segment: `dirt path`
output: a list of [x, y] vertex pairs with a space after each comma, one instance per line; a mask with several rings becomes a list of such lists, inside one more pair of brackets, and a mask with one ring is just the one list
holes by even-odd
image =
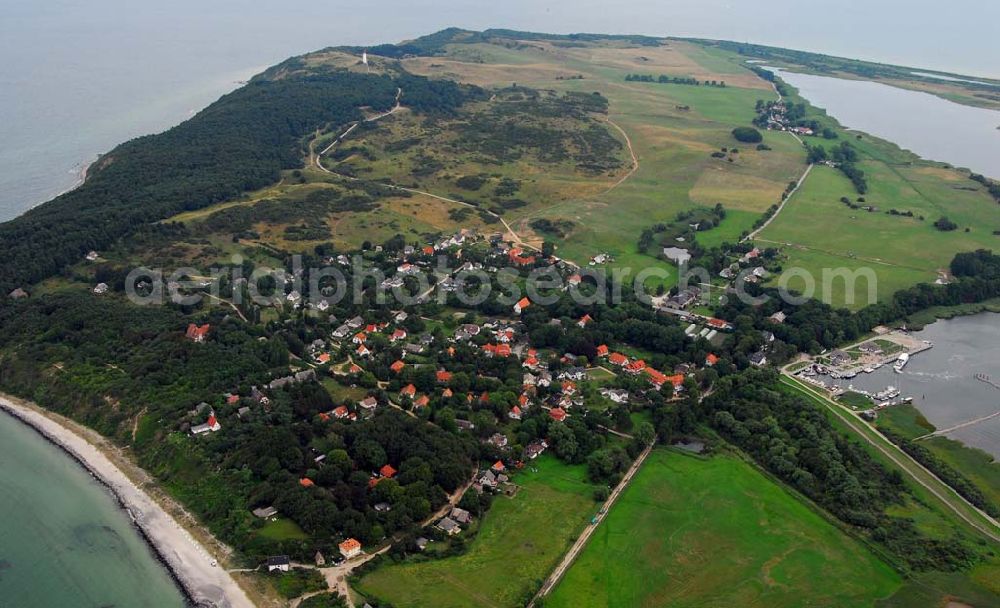
[[795, 186], [781, 202], [777, 210], [759, 227], [742, 240], [742, 242], [754, 239], [758, 234], [770, 225], [777, 217], [801, 186], [813, 168], [814, 164], [809, 164], [804, 172], [798, 180]]
[[653, 449], [653, 443], [642, 452], [629, 469], [621, 481], [611, 493], [593, 522], [589, 523], [558, 565], [545, 581], [538, 592], [528, 605], [528, 608], [532, 608], [538, 600], [548, 594], [556, 585], [586, 545], [589, 539], [610, 510], [614, 503], [622, 493]]
[[637, 172], [640, 165], [639, 160], [634, 150], [632, 142], [626, 131], [609, 117], [605, 121], [618, 131], [625, 139], [626, 145], [632, 161], [632, 168], [624, 175], [605, 191], [605, 194], [609, 193]]

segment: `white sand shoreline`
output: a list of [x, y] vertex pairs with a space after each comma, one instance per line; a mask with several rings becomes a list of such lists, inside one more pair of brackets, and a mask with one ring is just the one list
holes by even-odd
[[41, 408], [24, 405], [12, 398], [0, 394], [0, 409], [28, 425], [69, 454], [109, 489], [132, 518], [134, 523], [185, 592], [189, 599], [198, 606], [225, 608], [254, 608], [254, 604], [225, 569], [220, 565], [212, 565], [215, 558], [155, 501], [145, 492], [139, 488], [106, 456], [85, 438], [41, 412]]

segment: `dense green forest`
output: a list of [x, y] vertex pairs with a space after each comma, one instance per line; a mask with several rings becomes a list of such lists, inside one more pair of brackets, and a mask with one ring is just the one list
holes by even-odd
[[216, 102], [187, 121], [163, 133], [137, 138], [108, 152], [92, 167], [85, 184], [0, 226], [0, 247], [6, 254], [0, 268], [0, 294], [32, 284], [81, 259], [89, 250], [103, 249], [140, 226], [183, 211], [202, 208], [278, 181], [280, 170], [301, 167], [306, 154], [304, 139], [319, 128], [336, 127], [361, 118], [362, 105], [385, 111], [394, 105], [397, 88], [403, 88], [407, 106], [422, 112], [450, 112], [469, 97], [482, 95], [476, 88], [404, 74], [397, 76], [355, 74], [342, 71], [318, 74], [298, 73], [275, 79], [260, 77]]

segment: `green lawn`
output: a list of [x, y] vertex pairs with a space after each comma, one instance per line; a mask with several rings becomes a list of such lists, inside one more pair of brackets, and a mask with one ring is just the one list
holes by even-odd
[[733, 457], [719, 456], [706, 460], [657, 449], [648, 460], [555, 591], [546, 600], [546, 607], [609, 606], [691, 606], [872, 606], [876, 599], [891, 596], [901, 583], [900, 576], [866, 548], [749, 465]]
[[304, 540], [310, 538], [294, 521], [282, 517], [278, 517], [273, 521], [269, 521], [256, 532], [257, 536], [266, 539], [274, 541], [297, 540]]
[[364, 577], [356, 588], [361, 594], [378, 598], [398, 608], [446, 608], [511, 607], [523, 605], [558, 562], [565, 551], [593, 515], [596, 505], [592, 497], [594, 487], [586, 481], [585, 467], [565, 465], [547, 453], [530, 464], [514, 478], [520, 489], [514, 498], [497, 497], [465, 554], [438, 560], [387, 565]]

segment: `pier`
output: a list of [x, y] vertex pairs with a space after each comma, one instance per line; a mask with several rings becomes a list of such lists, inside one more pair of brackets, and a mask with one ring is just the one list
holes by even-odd
[[989, 375], [982, 373], [978, 373], [974, 375], [975, 379], [985, 383], [999, 390], [1000, 390], [1000, 382], [994, 381]]
[[971, 420], [962, 423], [945, 429], [938, 430], [933, 432], [916, 438], [915, 441], [917, 441], [942, 435], [978, 424], [1000, 416], [1000, 409], [994, 413]]

